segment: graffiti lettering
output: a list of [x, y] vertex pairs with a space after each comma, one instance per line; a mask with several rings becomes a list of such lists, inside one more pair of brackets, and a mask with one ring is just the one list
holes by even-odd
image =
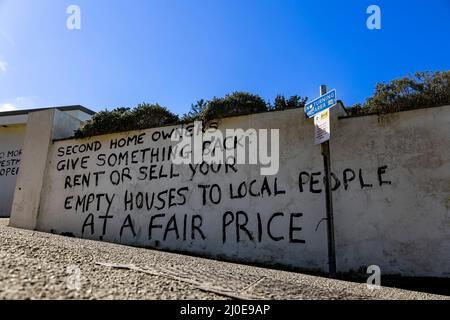
[[[231, 241], [239, 242], [245, 240], [261, 242], [265, 240], [269, 240], [274, 242], [283, 241], [290, 243], [299, 243], [304, 244], [306, 240], [299, 238], [299, 234], [302, 230], [297, 221], [304, 215], [301, 213], [293, 213], [285, 214], [282, 212], [278, 212], [271, 214], [267, 220], [263, 219], [261, 214], [251, 215], [243, 211], [238, 211], [235, 213], [228, 211], [223, 214], [222, 221], [222, 239], [223, 243]], [[257, 219], [256, 223], [251, 223], [250, 219], [254, 217]], [[284, 232], [280, 231], [276, 232], [276, 229], [281, 230], [280, 225], [284, 226]], [[275, 228], [277, 226], [280, 228]]]
[[[390, 185], [392, 182], [386, 178], [388, 166], [383, 166], [376, 169], [376, 177], [371, 176], [363, 171], [363, 169], [354, 170], [349, 168], [343, 170], [341, 177], [342, 183], [338, 175], [331, 173], [331, 180], [332, 190], [335, 191], [339, 190], [342, 184], [344, 190], [347, 191], [352, 188], [367, 189], [375, 188], [371, 181], [377, 179], [379, 186]], [[298, 181], [298, 185], [300, 193], [304, 193], [307, 189], [311, 193], [322, 193], [324, 189], [324, 180], [321, 185], [321, 182], [324, 178], [322, 172], [309, 172], [303, 171], [299, 173]], [[323, 179], [319, 178], [323, 176]]]

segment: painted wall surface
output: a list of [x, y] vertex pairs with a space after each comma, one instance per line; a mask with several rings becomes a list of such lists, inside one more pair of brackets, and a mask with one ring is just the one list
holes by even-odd
[[[323, 167], [320, 146], [314, 146], [312, 121], [304, 119], [303, 109], [222, 119], [217, 124], [220, 131], [230, 128], [280, 129], [280, 169], [276, 176], [261, 176], [259, 165], [214, 166], [174, 165], [167, 157], [167, 148], [175, 143], [168, 138], [175, 127], [170, 127], [94, 137], [88, 139], [59, 141], [52, 144], [41, 200], [37, 229], [67, 235], [140, 246], [174, 250], [251, 262], [288, 265], [305, 269], [327, 271], [327, 247], [323, 174]], [[449, 277], [450, 266], [450, 106], [391, 114], [382, 117], [374, 116], [338, 120], [334, 114], [331, 143], [337, 258], [338, 271], [350, 271], [376, 264], [384, 274], [400, 273], [405, 275]]]
[[[301, 266], [321, 270], [327, 267], [326, 255], [325, 228], [314, 229], [325, 214], [322, 197], [308, 191], [299, 192], [298, 177], [300, 171], [320, 167], [321, 162], [320, 149], [307, 142], [313, 139], [313, 124], [306, 124], [302, 112], [290, 111], [278, 113], [276, 119], [272, 113], [224, 119], [218, 123], [219, 129], [232, 128], [280, 128], [281, 154], [282, 162], [278, 175], [265, 177], [260, 175], [260, 167], [256, 165], [174, 165], [167, 157], [168, 147], [176, 144], [170, 140], [171, 132], [177, 127], [170, 127], [96, 137], [89, 139], [54, 142], [50, 157], [52, 161], [49, 167], [44, 192], [45, 198], [42, 204], [37, 227], [41, 230], [133, 245], [160, 248], [239, 260]], [[133, 142], [120, 148], [119, 144], [129, 139]], [[94, 151], [82, 152], [87, 146], [99, 149]]]
[[25, 125], [13, 125], [15, 126], [0, 127], [0, 190], [0, 217], [8, 217], [10, 213], [12, 201], [14, 193], [16, 179], [19, 172], [20, 161], [25, 130]]
[[[342, 119], [333, 131], [333, 138], [331, 147], [333, 168], [338, 173], [345, 173], [349, 182], [346, 191], [345, 183], [334, 193], [336, 234], [337, 244], [337, 266], [343, 270], [356, 269], [360, 266], [379, 265], [383, 273], [411, 275], [450, 277], [450, 106], [415, 110], [384, 115]], [[362, 168], [362, 177], [358, 172]]]

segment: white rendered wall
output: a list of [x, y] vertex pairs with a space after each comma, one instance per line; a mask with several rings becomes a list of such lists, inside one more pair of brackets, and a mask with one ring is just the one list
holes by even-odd
[[[304, 120], [303, 109], [222, 119], [218, 123], [219, 129], [233, 128], [280, 129], [280, 169], [277, 175], [267, 177], [266, 191], [260, 196], [249, 196], [239, 199], [231, 197], [230, 188], [235, 192], [242, 183], [253, 185], [255, 193], [261, 192], [265, 177], [260, 175], [259, 165], [237, 165], [236, 170], [222, 168], [216, 172], [200, 173], [185, 166], [173, 166], [169, 160], [142, 161], [139, 155], [143, 149], [165, 148], [174, 143], [168, 140], [173, 127], [169, 127], [93, 137], [87, 139], [56, 141], [50, 147], [35, 228], [43, 231], [132, 245], [173, 250], [243, 261], [290, 266], [311, 270], [327, 271], [327, 251], [326, 222], [319, 223], [326, 215], [324, 202], [323, 165], [319, 146], [313, 146], [313, 126], [310, 120]], [[371, 116], [337, 120], [335, 109], [332, 127], [331, 151], [334, 190], [333, 194], [338, 272], [357, 270], [374, 264], [379, 266], [384, 274], [449, 277], [450, 264], [450, 106], [376, 116]], [[103, 160], [134, 152], [139, 156], [125, 164], [104, 165]], [[150, 208], [136, 208], [136, 196], [147, 195], [150, 199], [154, 193], [166, 202], [156, 200]], [[139, 143], [111, 149], [111, 141], [140, 136]], [[98, 150], [73, 154], [66, 152], [83, 145], [99, 146]], [[212, 203], [208, 193], [212, 188], [221, 190], [221, 199]], [[132, 210], [124, 200], [131, 192], [135, 201]], [[118, 174], [123, 178], [117, 185], [113, 183]], [[203, 186], [208, 191], [203, 204]], [[218, 192], [212, 192], [213, 199], [218, 200]], [[139, 181], [144, 171], [148, 178]], [[152, 167], [154, 179], [148, 179]], [[88, 207], [82, 199], [91, 199]], [[166, 177], [173, 169], [174, 177]]]

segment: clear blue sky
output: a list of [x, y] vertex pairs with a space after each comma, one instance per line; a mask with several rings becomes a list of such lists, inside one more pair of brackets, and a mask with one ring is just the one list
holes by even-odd
[[[317, 97], [321, 82], [337, 90], [338, 96], [347, 106], [362, 101], [372, 93], [376, 82], [389, 80], [419, 70], [450, 70], [450, 0], [411, 0], [407, 1], [377, 0], [335, 0], [331, 1], [295, 0], [16, 0], [0, 0], [0, 110], [36, 107], [80, 104], [96, 110], [121, 106], [133, 106], [142, 101], [159, 103], [180, 114], [188, 111], [190, 104], [201, 98], [210, 98], [238, 90], [247, 91], [261, 95], [264, 99], [273, 99], [277, 93], [288, 95], [298, 94], [312, 98]], [[66, 25], [66, 9], [71, 3], [81, 7], [81, 30], [67, 30]], [[381, 8], [382, 30], [368, 30], [366, 8], [374, 3]]]

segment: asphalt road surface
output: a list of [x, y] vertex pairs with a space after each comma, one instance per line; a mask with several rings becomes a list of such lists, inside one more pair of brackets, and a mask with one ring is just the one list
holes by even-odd
[[8, 220], [2, 219], [0, 223], [0, 299], [449, 299], [449, 297], [390, 288], [370, 289], [365, 285], [290, 272], [255, 267], [151, 250], [106, 243], [77, 239], [7, 227]]

